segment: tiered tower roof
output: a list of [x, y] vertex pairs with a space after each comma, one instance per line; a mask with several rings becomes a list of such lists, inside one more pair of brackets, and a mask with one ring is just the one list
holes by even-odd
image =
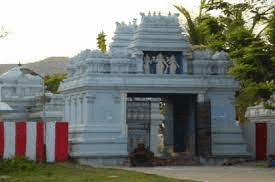
[[111, 43], [110, 44], [110, 48], [109, 55], [112, 57], [123, 57], [127, 58], [128, 56], [128, 47], [132, 40], [133, 40], [133, 36], [135, 31], [137, 28], [136, 22], [134, 20], [133, 24], [129, 23], [128, 25], [123, 22], [121, 23], [116, 22], [116, 29], [114, 35], [113, 39], [112, 37], [113, 42]]
[[131, 49], [133, 53], [137, 50], [146, 51], [184, 51], [189, 50], [191, 46], [185, 34], [182, 34], [182, 32], [178, 19], [179, 14], [170, 15], [170, 12], [168, 16], [163, 16], [159, 13], [158, 15], [154, 12], [152, 16], [150, 12], [147, 16], [143, 13], [141, 13], [142, 18], [141, 23], [138, 27], [136, 31], [132, 42], [130, 46], [130, 51]]

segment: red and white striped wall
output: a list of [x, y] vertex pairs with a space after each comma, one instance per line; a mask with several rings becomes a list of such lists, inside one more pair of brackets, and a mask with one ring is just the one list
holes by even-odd
[[69, 149], [68, 134], [68, 122], [62, 122], [58, 121], [60, 122], [47, 122], [46, 128], [46, 150], [47, 162], [64, 161], [68, 160]]
[[17, 156], [25, 156], [33, 160], [39, 161], [43, 161], [47, 158], [47, 162], [64, 161], [68, 159], [68, 122], [47, 122], [45, 128], [45, 123], [41, 122], [29, 122], [22, 121], [18, 122], [0, 122], [0, 159], [6, 159], [16, 155]]

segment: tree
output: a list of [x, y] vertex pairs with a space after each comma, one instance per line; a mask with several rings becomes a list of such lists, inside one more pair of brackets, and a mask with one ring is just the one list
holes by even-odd
[[104, 32], [100, 32], [98, 35], [97, 40], [97, 44], [98, 48], [102, 51], [101, 52], [105, 53], [106, 51], [106, 37], [105, 39], [106, 35], [105, 36]]
[[[192, 43], [203, 48], [211, 48], [215, 50], [219, 50], [222, 49], [228, 52], [233, 62], [233, 64], [229, 71], [240, 83], [241, 87], [239, 91], [236, 95], [236, 104], [238, 111], [243, 117], [247, 107], [258, 104], [262, 104], [267, 108], [274, 108], [272, 104], [272, 95], [275, 91], [275, 86], [274, 82], [275, 74], [275, 45], [275, 20], [274, 5], [266, 4], [264, 0], [256, 2], [246, 0], [239, 3], [231, 3], [221, 0], [201, 0], [200, 15], [192, 20], [190, 14], [183, 8], [179, 6], [174, 6], [186, 17], [189, 36]], [[220, 11], [220, 16], [215, 16], [211, 15], [212, 10]], [[255, 27], [262, 29], [257, 32]], [[194, 40], [192, 33], [197, 35]]]
[[201, 39], [201, 35], [198, 29], [198, 26], [195, 20], [193, 20], [190, 14], [187, 9], [182, 6], [180, 6], [174, 5], [175, 8], [186, 18], [187, 26], [185, 27], [189, 36], [189, 38], [190, 42], [194, 45], [199, 45], [203, 43], [203, 41]]
[[224, 39], [223, 33], [222, 33], [225, 27], [224, 26], [219, 19], [213, 16], [212, 16], [205, 11], [206, 9], [207, 2], [208, 1], [204, 0], [199, 1], [201, 2], [199, 12], [199, 16], [193, 19], [187, 9], [182, 6], [178, 5], [174, 5], [175, 8], [184, 16], [186, 20], [186, 24], [185, 28], [189, 36], [189, 39], [194, 49], [199, 48], [211, 48], [220, 50], [222, 46], [223, 45], [219, 45], [224, 41], [219, 41], [220, 39]]
[[44, 82], [46, 86], [48, 88], [46, 89], [55, 94], [59, 93], [58, 92], [58, 89], [61, 81], [63, 81], [66, 77], [66, 75], [64, 74], [52, 74], [45, 76], [44, 81]]

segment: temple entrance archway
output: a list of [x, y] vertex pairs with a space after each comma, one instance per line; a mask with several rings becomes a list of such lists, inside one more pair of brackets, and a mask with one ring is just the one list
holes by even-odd
[[[144, 143], [147, 148], [157, 154], [160, 152], [160, 137], [159, 133], [160, 125], [163, 123], [165, 127], [164, 134], [164, 146], [169, 149], [173, 148], [177, 152], [182, 152], [191, 154], [193, 156], [197, 156], [196, 151], [198, 147], [197, 138], [197, 128], [196, 119], [197, 107], [196, 101], [197, 97], [196, 94], [179, 94], [141, 93], [127, 93], [127, 109], [126, 120], [128, 127], [128, 152], [135, 148], [138, 142]], [[162, 105], [162, 109], [159, 107]]]
[[[193, 50], [191, 45], [179, 26], [178, 15], [158, 16], [146, 15], [142, 13], [140, 25], [132, 24], [117, 23], [115, 34], [110, 49], [106, 55], [97, 50], [86, 50], [71, 58], [68, 67], [68, 79], [61, 84], [60, 89], [65, 98], [64, 120], [70, 121], [70, 133], [73, 151], [71, 155], [83, 163], [89, 159], [88, 163], [122, 164], [128, 157], [128, 137], [131, 132], [130, 124], [136, 128], [141, 125], [145, 143], [147, 142], [151, 150], [157, 150], [156, 144], [159, 124], [165, 122], [165, 134], [164, 141], [166, 146], [175, 148], [176, 152], [189, 152], [200, 157], [202, 162], [211, 163], [211, 155], [215, 156], [217, 163], [223, 162], [223, 158], [228, 157], [248, 156], [246, 143], [241, 130], [235, 123], [235, 111], [234, 94], [239, 88], [239, 83], [226, 73], [231, 63], [228, 54], [223, 51], [217, 53], [210, 50]], [[156, 113], [157, 103], [151, 102], [151, 119], [146, 119], [138, 122], [133, 120], [131, 124], [127, 120], [127, 100], [131, 97], [152, 98], [166, 99], [167, 112], [163, 119], [153, 120], [152, 113]], [[148, 111], [141, 109], [139, 116], [146, 116]], [[149, 107], [145, 101], [143, 108]]]

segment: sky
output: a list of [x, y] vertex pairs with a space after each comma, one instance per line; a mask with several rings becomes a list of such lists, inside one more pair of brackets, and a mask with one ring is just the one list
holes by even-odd
[[140, 20], [140, 11], [146, 14], [150, 11], [162, 12], [162, 15], [167, 15], [169, 11], [172, 13], [178, 13], [172, 4], [183, 5], [192, 12], [197, 12], [200, 0], [109, 0], [20, 0], [0, 0], [0, 33], [3, 26], [5, 31], [11, 32], [4, 39], [0, 39], [0, 64], [18, 64], [20, 62], [24, 64], [42, 60], [48, 57], [59, 56], [71, 57], [86, 49], [97, 49], [96, 40], [98, 34], [103, 30], [107, 36], [107, 46], [111, 41], [116, 27], [115, 22], [122, 22], [129, 23], [136, 17], [138, 24]]

